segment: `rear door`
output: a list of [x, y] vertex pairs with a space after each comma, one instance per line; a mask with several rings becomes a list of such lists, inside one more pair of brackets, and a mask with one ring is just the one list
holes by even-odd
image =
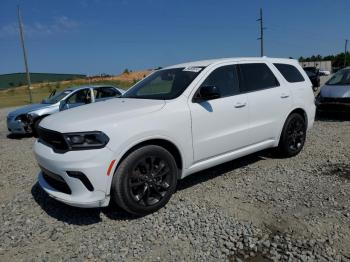
[[277, 70], [271, 65], [267, 63], [259, 61], [260, 62], [248, 62], [240, 64], [239, 67], [242, 92], [246, 93], [249, 105], [249, 117], [250, 121], [249, 134], [251, 138], [251, 143], [254, 144], [270, 140], [276, 140], [279, 136], [281, 123], [284, 122], [286, 114], [290, 111], [292, 104], [291, 96], [289, 88], [287, 88], [284, 81], [279, 74], [277, 78]]
[[236, 65], [224, 65], [216, 68], [207, 76], [200, 86], [215, 86], [219, 89], [220, 97], [216, 99], [206, 101], [198, 102], [189, 101], [189, 105], [191, 113], [192, 123], [192, 129], [194, 156], [194, 161], [198, 162], [245, 147], [249, 142], [246, 132], [249, 125], [249, 114], [246, 94], [240, 94], [239, 89], [238, 74], [236, 69]]

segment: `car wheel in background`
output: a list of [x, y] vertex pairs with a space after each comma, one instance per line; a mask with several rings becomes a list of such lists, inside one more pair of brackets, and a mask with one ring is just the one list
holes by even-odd
[[176, 190], [178, 171], [176, 163], [172, 155], [165, 149], [159, 146], [153, 145], [148, 145], [137, 149], [128, 155], [120, 164], [116, 170], [112, 182], [112, 199], [123, 209], [132, 214], [140, 216], [152, 213], [164, 206], [169, 200], [171, 196]]
[[280, 139], [279, 143], [278, 150], [284, 157], [289, 157], [297, 155], [302, 149], [304, 145], [306, 137], [306, 123], [304, 117], [297, 113], [292, 113], [287, 119], [284, 125]]

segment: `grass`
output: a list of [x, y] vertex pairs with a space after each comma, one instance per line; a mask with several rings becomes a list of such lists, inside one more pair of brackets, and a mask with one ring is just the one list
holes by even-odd
[[[61, 91], [69, 87], [76, 86], [89, 85], [89, 82], [86, 80], [75, 80], [73, 81], [66, 81], [60, 82], [46, 83], [33, 86], [35, 87], [30, 91], [32, 91], [33, 103], [37, 103], [48, 97], [51, 92], [55, 89], [57, 89], [57, 91]], [[9, 107], [19, 106], [29, 104], [29, 95], [28, 91], [26, 87], [20, 87], [18, 88], [14, 88], [2, 91], [0, 91], [0, 108]], [[101, 81], [94, 81], [90, 84], [97, 85], [104, 84], [117, 86], [126, 89], [133, 85], [133, 82], [124, 82], [116, 80], [103, 80]]]
[[[30, 73], [30, 76], [32, 84], [47, 82], [55, 82], [69, 80], [85, 78], [87, 76], [80, 74], [66, 74], [46, 73]], [[4, 74], [0, 75], [0, 90], [2, 89], [6, 89], [15, 87], [22, 86], [27, 82], [26, 75], [25, 73], [13, 73], [11, 74]]]

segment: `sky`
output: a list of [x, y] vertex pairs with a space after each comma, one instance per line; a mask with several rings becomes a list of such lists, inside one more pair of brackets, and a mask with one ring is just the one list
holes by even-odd
[[25, 71], [19, 37], [17, 15], [17, 4], [21, 6], [30, 71], [35, 72], [66, 73], [79, 73], [91, 75], [104, 73], [117, 75], [127, 68], [134, 71], [165, 66], [188, 61], [225, 57], [259, 56], [260, 52], [258, 15], [260, 6], [263, 10], [265, 27], [265, 55], [272, 57], [292, 57], [309, 56], [315, 54], [325, 55], [344, 52], [345, 38], [350, 39], [350, 0], [297, 0], [289, 1], [273, 0], [267, 1], [241, 0], [115, 0], [0, 0], [0, 74]]

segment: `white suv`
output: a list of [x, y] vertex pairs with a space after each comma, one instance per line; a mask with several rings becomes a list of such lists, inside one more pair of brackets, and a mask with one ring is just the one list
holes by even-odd
[[305, 142], [306, 130], [313, 126], [315, 111], [314, 98], [310, 81], [296, 60], [268, 58], [262, 58], [232, 58], [186, 63], [168, 67], [157, 71], [135, 85], [120, 98], [77, 108], [48, 117], [41, 122], [38, 130], [39, 137], [34, 146], [35, 155], [41, 170], [39, 174], [39, 184], [52, 197], [70, 205], [82, 207], [98, 207], [107, 206], [111, 198], [121, 207], [132, 214], [144, 215], [155, 211], [166, 204], [176, 189], [177, 180], [199, 171], [264, 149], [277, 147], [282, 156], [294, 156], [300, 152]]

